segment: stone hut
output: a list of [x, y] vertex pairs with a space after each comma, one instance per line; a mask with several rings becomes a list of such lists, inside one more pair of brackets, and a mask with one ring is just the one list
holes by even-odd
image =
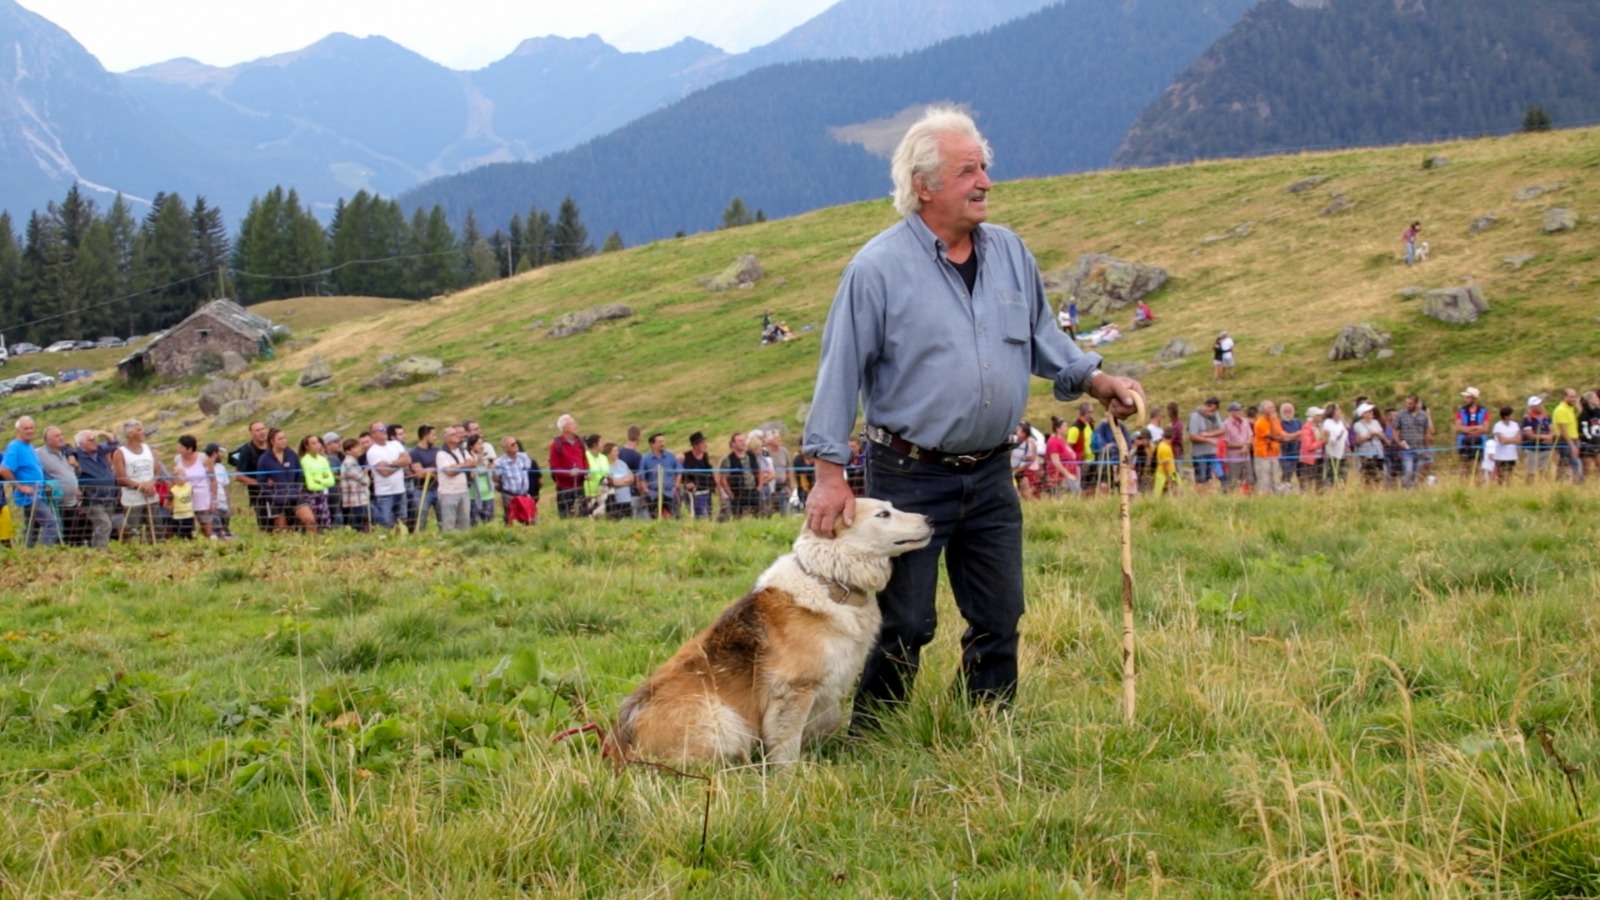
[[118, 363], [119, 376], [126, 381], [152, 376], [163, 378], [180, 378], [220, 369], [222, 353], [231, 350], [248, 359], [271, 354], [273, 326], [267, 319], [249, 312], [231, 300], [217, 299], [205, 305], [178, 324]]

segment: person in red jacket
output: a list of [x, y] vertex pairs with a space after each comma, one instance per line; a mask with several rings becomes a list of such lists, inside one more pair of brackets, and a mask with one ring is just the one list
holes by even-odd
[[559, 433], [550, 446], [549, 455], [550, 472], [557, 489], [557, 513], [563, 519], [577, 514], [583, 495], [583, 485], [588, 476], [588, 465], [584, 444], [578, 433], [578, 424], [572, 416], [564, 414], [558, 420]]

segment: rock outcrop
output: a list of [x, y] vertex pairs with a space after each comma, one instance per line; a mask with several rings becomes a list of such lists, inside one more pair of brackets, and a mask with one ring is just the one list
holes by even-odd
[[404, 386], [438, 377], [444, 373], [446, 365], [440, 360], [432, 357], [413, 355], [393, 364], [362, 385], [370, 389], [387, 389]]
[[749, 253], [741, 256], [725, 270], [704, 282], [710, 290], [721, 291], [737, 288], [751, 288], [763, 278], [765, 274], [756, 256]]
[[1422, 314], [1436, 319], [1454, 324], [1469, 324], [1475, 322], [1481, 313], [1486, 312], [1489, 307], [1481, 289], [1474, 285], [1430, 291], [1423, 296]]
[[231, 402], [258, 399], [267, 393], [260, 382], [253, 378], [245, 377], [240, 379], [215, 378], [209, 381], [202, 387], [198, 401], [199, 410], [207, 416], [216, 416], [224, 406]]
[[1328, 360], [1333, 361], [1356, 359], [1363, 359], [1375, 354], [1389, 344], [1392, 336], [1379, 330], [1370, 321], [1345, 326], [1335, 339], [1328, 353]]
[[586, 332], [599, 322], [627, 318], [634, 315], [632, 309], [622, 304], [609, 304], [560, 315], [546, 336], [552, 339], [559, 339]]
[[1108, 312], [1137, 302], [1162, 287], [1171, 276], [1167, 270], [1157, 266], [1121, 260], [1104, 254], [1083, 255], [1074, 269], [1049, 273], [1044, 276], [1046, 290], [1053, 294], [1058, 293], [1068, 300], [1076, 298], [1081, 319], [1103, 315]]

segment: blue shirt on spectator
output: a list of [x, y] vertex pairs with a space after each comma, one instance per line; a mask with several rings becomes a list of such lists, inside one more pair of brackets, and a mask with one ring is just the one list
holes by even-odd
[[0, 466], [10, 471], [13, 483], [29, 486], [30, 492], [13, 491], [13, 501], [20, 509], [31, 506], [38, 491], [44, 488], [45, 478], [37, 453], [31, 445], [19, 438], [14, 438], [7, 447], [3, 457], [0, 457]]
[[669, 451], [658, 457], [653, 452], [643, 455], [637, 469], [646, 497], [654, 499], [660, 490], [664, 478], [668, 496], [676, 497], [677, 478], [683, 473], [683, 468], [676, 454]]
[[1061, 329], [1047, 299], [1034, 257], [1012, 231], [993, 225], [980, 224], [972, 235], [979, 264], [971, 293], [946, 257], [947, 246], [913, 213], [871, 240], [846, 267], [824, 329], [818, 378], [803, 445], [805, 455], [847, 465], [851, 457], [848, 445], [860, 403], [865, 405], [865, 421], [919, 446], [948, 453], [978, 453], [1001, 446], [1023, 418], [1029, 396], [1029, 373], [1052, 380], [1057, 400], [1072, 400], [1081, 394], [1102, 358], [1083, 351]]
[[119, 498], [119, 490], [116, 485], [111, 459], [119, 444], [113, 440], [98, 444], [96, 451], [91, 452], [80, 447], [75, 448], [75, 456], [78, 462], [81, 502], [86, 504], [117, 505]]

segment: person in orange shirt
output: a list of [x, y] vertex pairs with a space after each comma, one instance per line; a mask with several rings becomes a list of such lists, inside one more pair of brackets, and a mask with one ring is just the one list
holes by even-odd
[[1253, 454], [1256, 492], [1260, 494], [1277, 493], [1283, 491], [1282, 470], [1279, 462], [1280, 445], [1287, 437], [1282, 428], [1275, 404], [1269, 400], [1263, 400], [1258, 407], [1259, 413], [1254, 422]]

